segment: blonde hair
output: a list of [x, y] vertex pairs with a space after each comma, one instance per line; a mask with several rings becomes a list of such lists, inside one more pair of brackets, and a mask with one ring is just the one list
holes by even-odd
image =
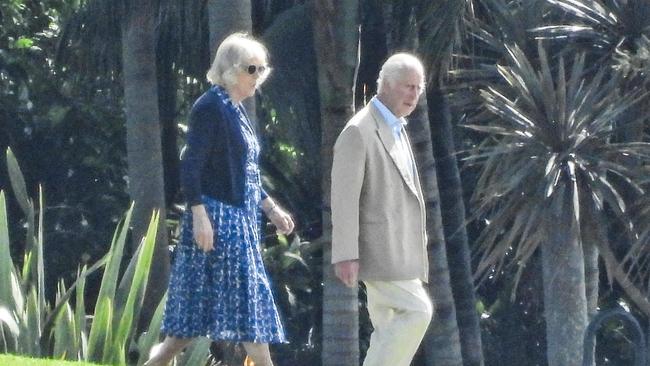
[[[394, 82], [408, 70], [413, 70], [417, 72], [422, 76], [422, 80], [424, 80], [424, 67], [421, 61], [414, 55], [407, 53], [398, 53], [389, 57], [382, 66], [377, 81], [377, 92], [378, 94], [382, 92], [383, 86], [386, 83], [392, 84]], [[425, 86], [423, 81], [420, 87], [423, 91]]]
[[[209, 83], [229, 87], [236, 83], [237, 72], [241, 69], [242, 65], [247, 64], [251, 58], [259, 58], [267, 62], [268, 56], [268, 51], [264, 45], [250, 36], [244, 33], [234, 33], [225, 38], [219, 46], [211, 66], [207, 72], [206, 77]], [[265, 81], [268, 76], [268, 72], [260, 75], [256, 82], [258, 87]]]

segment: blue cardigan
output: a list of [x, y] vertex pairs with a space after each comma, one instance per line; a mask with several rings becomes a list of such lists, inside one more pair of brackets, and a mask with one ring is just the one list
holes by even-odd
[[[181, 162], [181, 186], [186, 202], [190, 207], [202, 203], [201, 196], [206, 195], [227, 204], [243, 208], [245, 204], [245, 167], [247, 148], [241, 130], [240, 121], [226, 91], [221, 86], [213, 86], [196, 100], [192, 108], [190, 114], [186, 145]], [[267, 197], [266, 192], [262, 189], [262, 200]]]

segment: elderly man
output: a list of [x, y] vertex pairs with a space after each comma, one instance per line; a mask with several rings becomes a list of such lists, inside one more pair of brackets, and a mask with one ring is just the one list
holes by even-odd
[[378, 94], [348, 122], [336, 141], [332, 173], [332, 219], [333, 225], [332, 258], [336, 275], [345, 285], [352, 287], [359, 280], [363, 281], [367, 290], [368, 310], [374, 328], [364, 366], [408, 366], [417, 350], [432, 317], [433, 306], [422, 284], [428, 278], [428, 266], [425, 225], [425, 205], [416, 167], [405, 128], [407, 116], [415, 109], [424, 85], [424, 69], [421, 62], [411, 54], [399, 53], [390, 57], [383, 65], [378, 78]]

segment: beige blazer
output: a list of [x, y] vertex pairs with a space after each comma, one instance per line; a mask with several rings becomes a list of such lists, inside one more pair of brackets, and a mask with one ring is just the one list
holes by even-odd
[[[428, 260], [426, 244], [426, 228], [425, 205], [416, 168], [413, 179], [409, 179], [408, 168], [398, 157], [397, 147], [391, 129], [373, 103], [369, 103], [348, 122], [336, 141], [331, 179], [331, 201], [333, 230], [332, 237], [332, 263], [358, 259], [360, 264], [359, 279], [389, 281], [413, 279], [419, 278], [425, 282], [428, 278]], [[408, 143], [411, 158], [412, 152]]]

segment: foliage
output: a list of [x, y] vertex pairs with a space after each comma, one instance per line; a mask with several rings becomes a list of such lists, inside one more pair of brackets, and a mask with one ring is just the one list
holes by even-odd
[[273, 346], [276, 363], [281, 364], [317, 364], [320, 360], [320, 341], [322, 330], [320, 315], [322, 311], [322, 248], [318, 242], [307, 242], [301, 241], [299, 235], [292, 235], [291, 242], [286, 236], [267, 237], [266, 246], [263, 251], [263, 258], [268, 273], [272, 281], [272, 288], [275, 300], [281, 314], [289, 344]]
[[[133, 257], [120, 281], [119, 276], [131, 213], [130, 209], [123, 222], [117, 228], [109, 252], [91, 268], [83, 267], [70, 287], [66, 288], [64, 281], [60, 279], [56, 302], [51, 306], [45, 299], [44, 291], [45, 271], [42, 257], [45, 244], [43, 232], [43, 210], [39, 210], [38, 225], [27, 232], [36, 234], [32, 246], [25, 249], [25, 260], [21, 272], [14, 264], [10, 256], [6, 209], [4, 192], [0, 192], [0, 261], [2, 268], [0, 282], [6, 284], [0, 292], [0, 332], [4, 352], [10, 352], [35, 356], [51, 356], [62, 359], [91, 360], [115, 364], [125, 364], [128, 352], [136, 337], [134, 329], [139, 317], [139, 313], [147, 283], [154, 246], [158, 215], [154, 215], [137, 254]], [[86, 278], [98, 269], [105, 266], [98, 298], [91, 324], [87, 325], [84, 297]], [[7, 155], [14, 190], [26, 212], [33, 214], [35, 208], [25, 193], [24, 180], [10, 149]], [[143, 338], [141, 353], [147, 353], [153, 342]], [[77, 292], [73, 307], [71, 302], [72, 294]], [[41, 194], [39, 207], [43, 207], [43, 199]]]
[[[264, 174], [265, 186], [287, 207], [297, 221], [301, 236], [309, 241], [321, 235], [319, 231], [321, 216], [321, 190], [315, 188], [320, 186], [320, 145], [321, 139], [319, 106], [316, 74], [316, 61], [313, 52], [313, 40], [308, 6], [296, 6], [282, 14], [265, 30], [263, 40], [269, 49], [273, 70], [270, 79], [263, 85], [258, 102], [258, 116], [261, 132], [260, 137], [264, 145], [264, 153], [261, 157], [261, 166]], [[296, 53], [303, 56], [295, 57]]]
[[[38, 193], [37, 182], [41, 182], [48, 193], [47, 206], [43, 208], [43, 220], [52, 224], [43, 229], [49, 240], [45, 252], [45, 265], [53, 276], [45, 280], [46, 297], [52, 301], [56, 292], [58, 276], [70, 281], [74, 280], [77, 263], [97, 260], [107, 249], [106, 245], [115, 226], [128, 206], [128, 197], [126, 193], [124, 128], [119, 122], [121, 114], [118, 89], [112, 79], [83, 78], [83, 71], [54, 63], [55, 48], [59, 40], [61, 19], [74, 10], [75, 2], [47, 1], [11, 1], [0, 4], [3, 15], [0, 19], [0, 145], [3, 150], [11, 145], [15, 154], [22, 159], [22, 168], [26, 174], [26, 192], [35, 197]], [[23, 227], [35, 227], [21, 221], [20, 210], [16, 201], [8, 199], [10, 233], [16, 238], [12, 253], [17, 258], [17, 248], [23, 246]], [[10, 180], [3, 167], [0, 171], [0, 187], [7, 190]], [[18, 48], [13, 44], [17, 39], [30, 40]], [[94, 281], [90, 281], [89, 286], [94, 287]]]

